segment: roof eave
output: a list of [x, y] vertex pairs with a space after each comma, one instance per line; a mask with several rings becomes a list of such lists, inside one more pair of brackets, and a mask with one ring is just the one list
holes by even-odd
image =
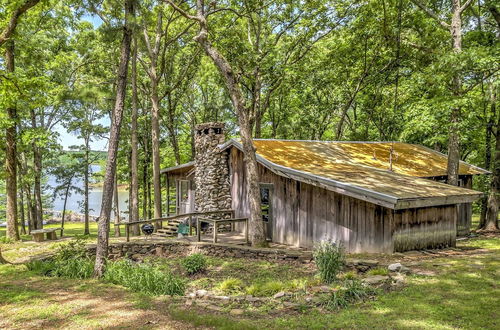
[[174, 166], [164, 169], [160, 170], [161, 175], [162, 174], [182, 169], [187, 168], [194, 166], [195, 162], [193, 161], [190, 162]]
[[475, 194], [455, 195], [449, 196], [437, 196], [423, 198], [399, 199], [394, 208], [397, 210], [402, 209], [415, 208], [436, 206], [445, 205], [459, 204], [466, 203], [471, 203], [477, 200], [483, 196], [483, 193], [478, 192]]

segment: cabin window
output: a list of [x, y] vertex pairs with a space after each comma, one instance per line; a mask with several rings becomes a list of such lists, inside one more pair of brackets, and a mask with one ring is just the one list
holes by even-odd
[[187, 203], [189, 196], [189, 181], [187, 180], [180, 180], [180, 191], [179, 198], [181, 203]]

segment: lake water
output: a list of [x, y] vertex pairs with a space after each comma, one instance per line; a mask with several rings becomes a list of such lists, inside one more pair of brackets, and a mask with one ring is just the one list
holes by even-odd
[[[102, 197], [103, 191], [101, 186], [97, 186], [93, 187], [89, 187], [89, 214], [98, 216], [100, 214]], [[83, 213], [83, 207], [84, 195], [75, 192], [71, 192], [71, 196], [68, 197], [66, 209], [78, 213]], [[128, 202], [129, 194], [127, 190], [118, 190], [118, 196], [120, 213], [121, 217], [128, 218]], [[62, 211], [64, 204], [64, 196], [57, 196], [54, 200], [52, 209], [56, 211]], [[51, 191], [57, 186], [56, 179], [53, 175], [48, 177], [47, 185]], [[82, 189], [83, 191], [84, 185], [83, 179], [74, 182], [74, 185]], [[91, 165], [91, 169], [93, 173], [100, 171], [100, 165]]]

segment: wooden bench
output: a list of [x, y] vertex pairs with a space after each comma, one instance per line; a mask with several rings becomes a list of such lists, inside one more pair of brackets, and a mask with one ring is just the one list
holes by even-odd
[[40, 242], [44, 241], [44, 234], [46, 234], [47, 241], [48, 240], [57, 240], [57, 236], [56, 231], [61, 230], [63, 229], [61, 228], [51, 228], [49, 229], [45, 229], [33, 230], [29, 233], [32, 235], [34, 241], [36, 242]]

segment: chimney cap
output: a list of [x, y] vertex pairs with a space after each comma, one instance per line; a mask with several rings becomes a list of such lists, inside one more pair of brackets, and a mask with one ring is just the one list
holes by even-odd
[[223, 129], [225, 127], [225, 123], [221, 122], [209, 122], [205, 123], [198, 124], [195, 126], [195, 130], [201, 130], [213, 128], [219, 128]]

